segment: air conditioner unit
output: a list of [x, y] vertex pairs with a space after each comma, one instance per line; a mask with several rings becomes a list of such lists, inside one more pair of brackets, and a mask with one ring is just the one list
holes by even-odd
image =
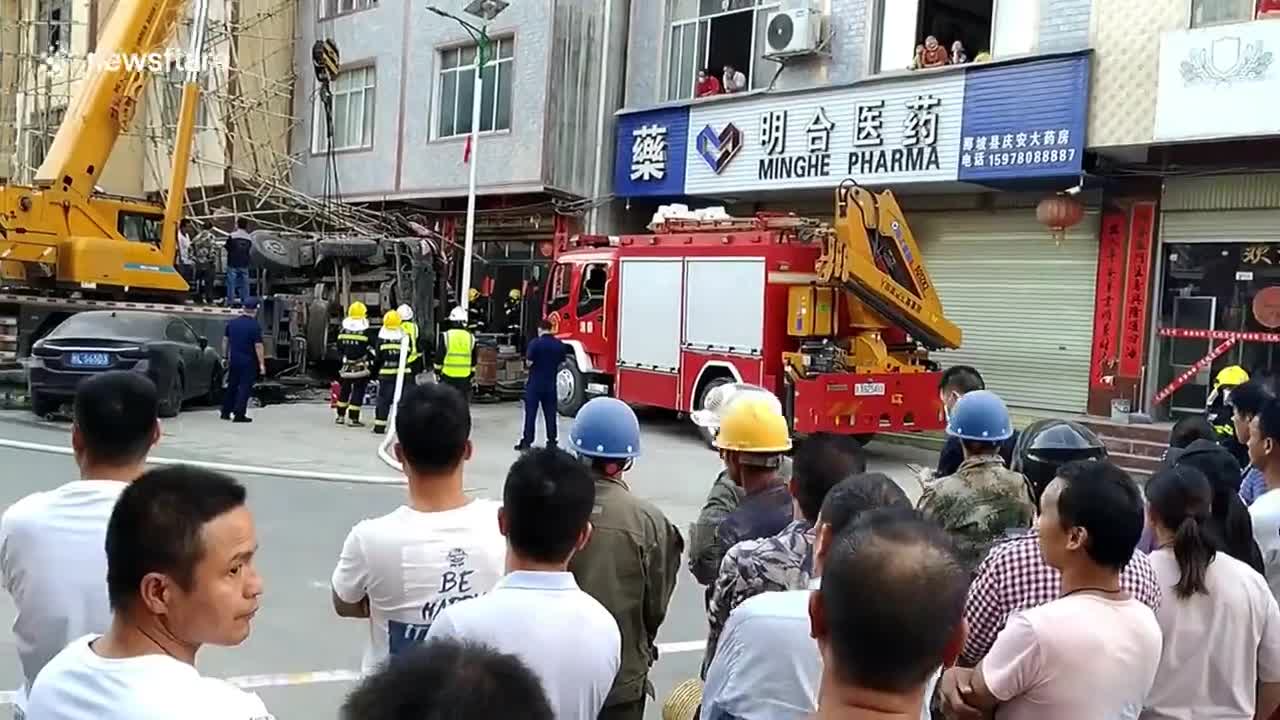
[[775, 58], [801, 56], [815, 53], [820, 45], [823, 20], [823, 15], [806, 0], [797, 2], [789, 2], [780, 9], [770, 14], [767, 21], [767, 46], [765, 57]]

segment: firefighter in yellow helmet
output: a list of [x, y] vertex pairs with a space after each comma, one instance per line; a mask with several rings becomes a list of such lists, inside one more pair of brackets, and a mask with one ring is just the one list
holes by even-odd
[[474, 335], [466, 328], [468, 317], [467, 311], [460, 306], [454, 308], [448, 317], [448, 328], [439, 335], [436, 345], [435, 368], [440, 382], [455, 387], [469, 403], [476, 361], [476, 343]]
[[407, 304], [401, 304], [396, 311], [401, 316], [401, 328], [409, 339], [409, 352], [408, 363], [410, 370], [410, 377], [414, 379], [424, 370], [420, 349], [419, 327], [415, 321], [412, 307]]
[[513, 344], [519, 349], [523, 350], [524, 339], [522, 329], [523, 294], [519, 288], [514, 288], [509, 291], [504, 307], [505, 332], [511, 335]]
[[341, 331], [336, 340], [342, 363], [339, 372], [339, 390], [336, 423], [342, 426], [348, 419], [352, 427], [362, 427], [361, 410], [375, 357], [368, 333], [367, 307], [361, 302], [357, 301], [351, 304], [341, 326]]
[[[411, 375], [407, 361], [409, 353], [407, 345], [407, 338], [402, 327], [402, 319], [397, 311], [391, 310], [384, 315], [382, 326], [379, 331], [376, 364], [378, 379], [378, 392], [373, 431], [378, 434], [385, 434], [398, 380], [402, 375], [407, 380]], [[405, 363], [401, 363], [402, 347]]]
[[473, 333], [484, 332], [489, 323], [490, 307], [490, 298], [479, 289], [473, 286], [468, 293], [468, 308], [467, 312], [468, 318], [467, 328]]
[[1234, 409], [1230, 401], [1231, 390], [1250, 381], [1250, 374], [1240, 365], [1231, 365], [1219, 371], [1216, 376], [1214, 386], [1206, 401], [1206, 416], [1213, 427], [1219, 443], [1228, 449], [1239, 459], [1244, 458], [1247, 464], [1247, 451], [1239, 442], [1236, 435], [1233, 421]]

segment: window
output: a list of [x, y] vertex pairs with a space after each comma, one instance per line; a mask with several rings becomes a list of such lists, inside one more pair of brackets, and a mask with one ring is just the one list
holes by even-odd
[[551, 276], [547, 298], [547, 314], [564, 310], [570, 299], [571, 280], [574, 267], [571, 263], [560, 263], [555, 266]]
[[584, 267], [577, 305], [577, 316], [581, 318], [602, 308], [604, 304], [607, 279], [607, 266], [603, 264], [592, 264]]
[[323, 93], [317, 93], [313, 126], [313, 152], [320, 153], [327, 149], [340, 150], [372, 147], [376, 80], [376, 70], [372, 65], [341, 71], [331, 83], [332, 101], [332, 141], [326, 141], [329, 125], [324, 106]]
[[71, 7], [70, 0], [40, 0], [37, 9], [39, 21], [37, 28], [37, 40], [39, 48], [50, 55], [69, 52], [71, 48]]
[[1254, 19], [1256, 0], [1192, 0], [1192, 27], [1201, 27], [1247, 21]]
[[690, 99], [694, 96], [700, 70], [722, 81], [721, 93], [727, 89], [723, 87], [725, 66], [731, 66], [746, 78], [746, 89], [761, 89], [769, 86], [776, 64], [764, 58], [768, 17], [782, 6], [777, 0], [669, 0], [669, 15], [673, 20], [668, 38], [667, 100]]
[[376, 0], [322, 0], [320, 6], [322, 19], [366, 9], [376, 5]]
[[[474, 80], [477, 61], [477, 45], [442, 50], [439, 54], [439, 84], [436, 138], [447, 138], [470, 133], [474, 98]], [[513, 38], [498, 38], [491, 40], [491, 56], [482, 71], [483, 95], [481, 100], [480, 131], [510, 130], [511, 115], [513, 68]]]
[[166, 337], [169, 341], [173, 342], [186, 344], [194, 346], [198, 344], [198, 339], [194, 332], [185, 322], [175, 321], [169, 325], [166, 331]]
[[928, 49], [924, 64], [927, 68], [939, 64], [955, 64], [953, 48], [957, 41], [963, 46], [964, 62], [972, 62], [980, 53], [1012, 55], [1031, 52], [1037, 32], [1038, 4], [1020, 0], [876, 0], [876, 24], [874, 28], [872, 68], [874, 72], [888, 72], [912, 69], [919, 63], [918, 58], [930, 37], [936, 40], [938, 49]]
[[161, 240], [161, 228], [163, 217], [158, 215], [153, 215], [125, 212], [121, 212], [118, 216], [117, 231], [128, 240], [136, 242], [144, 242], [159, 245]]

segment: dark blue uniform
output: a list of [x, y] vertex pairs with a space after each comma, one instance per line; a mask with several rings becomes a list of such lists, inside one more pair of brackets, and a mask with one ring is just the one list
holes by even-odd
[[544, 417], [548, 446], [555, 445], [557, 440], [556, 407], [556, 376], [560, 366], [570, 351], [569, 346], [551, 334], [542, 334], [530, 342], [527, 349], [527, 358], [531, 366], [526, 384], [524, 400], [525, 408], [524, 425], [521, 446], [528, 447], [533, 445], [537, 412], [541, 407]]
[[228, 323], [225, 333], [227, 341], [227, 389], [222, 406], [221, 417], [228, 420], [233, 414], [237, 421], [247, 421], [246, 413], [248, 401], [258, 374], [259, 364], [255, 346], [263, 341], [260, 327], [256, 318], [245, 315], [241, 315]]

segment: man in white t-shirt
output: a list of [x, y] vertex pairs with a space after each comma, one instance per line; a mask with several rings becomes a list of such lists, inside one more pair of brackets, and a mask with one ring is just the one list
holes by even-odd
[[147, 454], [160, 437], [157, 390], [151, 381], [138, 373], [117, 371], [97, 375], [82, 382], [75, 397], [71, 444], [81, 478], [56, 488], [30, 495], [11, 505], [0, 520], [0, 576], [17, 609], [13, 630], [25, 681], [14, 699], [20, 718], [28, 691], [43, 666], [74, 639], [86, 634], [106, 632], [111, 621], [106, 582], [107, 557], [103, 549], [109, 516], [122, 490], [144, 471]]
[[396, 415], [396, 452], [408, 481], [409, 503], [384, 516], [359, 522], [348, 534], [332, 576], [333, 602], [338, 616], [369, 619], [369, 633], [361, 668], [368, 674], [387, 658], [424, 642], [433, 622], [447, 606], [487, 593], [503, 575], [506, 547], [497, 520], [499, 503], [467, 497], [463, 489], [463, 467], [472, 454], [470, 413], [462, 394], [445, 384], [406, 387]]
[[1251, 420], [1247, 442], [1250, 464], [1263, 473], [1266, 489], [1249, 507], [1255, 541], [1261, 551], [1266, 578], [1273, 594], [1280, 600], [1280, 401], [1272, 399], [1265, 403], [1260, 411]]
[[446, 608], [431, 627], [427, 642], [450, 638], [481, 643], [518, 657], [538, 675], [557, 718], [595, 718], [600, 713], [619, 669], [621, 636], [617, 622], [604, 606], [580, 589], [567, 567], [571, 556], [586, 544], [591, 534], [590, 518], [595, 502], [594, 479], [585, 465], [557, 448], [530, 450], [515, 462], [507, 475], [498, 526], [507, 539], [506, 574], [486, 596]]
[[995, 712], [996, 720], [1136, 720], [1154, 681], [1162, 650], [1162, 633], [1152, 610], [1122, 588], [1120, 578], [1143, 532], [1144, 502], [1138, 488], [1125, 472], [1109, 462], [1079, 461], [1062, 466], [1041, 497], [1037, 531], [1044, 561], [1062, 573], [1062, 594], [1058, 599], [1013, 615], [978, 668], [954, 668], [945, 672], [942, 682], [944, 705], [954, 717], [969, 717], [974, 710]]
[[226, 475], [187, 466], [175, 466], [149, 471], [124, 489], [111, 515], [106, 534], [106, 584], [112, 612], [111, 626], [104, 635], [87, 635], [73, 641], [43, 668], [32, 687], [26, 715], [33, 720], [172, 720], [179, 717], [200, 720], [262, 720], [271, 718], [261, 700], [220, 680], [202, 677], [193, 665], [202, 645], [236, 646], [248, 638], [251, 622], [259, 607], [263, 584], [253, 564], [258, 545], [252, 516], [245, 504], [245, 489]]

